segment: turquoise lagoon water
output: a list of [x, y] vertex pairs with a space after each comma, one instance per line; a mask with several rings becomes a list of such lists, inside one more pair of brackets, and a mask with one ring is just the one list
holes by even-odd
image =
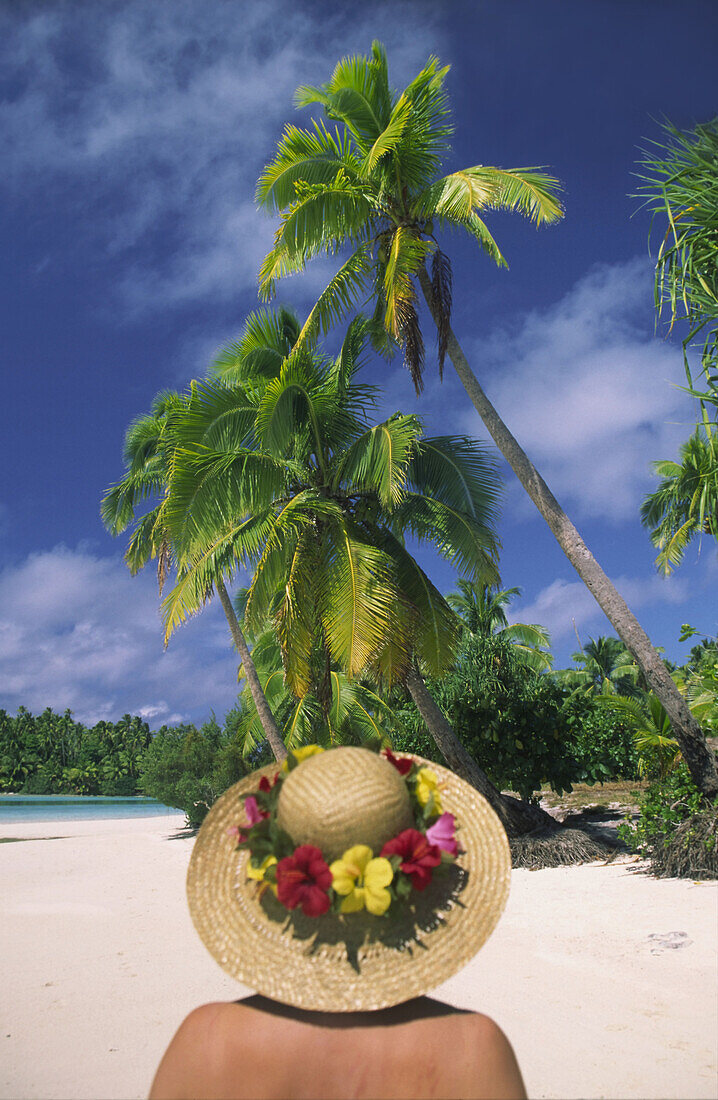
[[176, 814], [182, 811], [168, 807], [153, 799], [142, 797], [47, 795], [0, 795], [0, 823], [14, 823], [52, 821], [87, 820], [157, 816]]

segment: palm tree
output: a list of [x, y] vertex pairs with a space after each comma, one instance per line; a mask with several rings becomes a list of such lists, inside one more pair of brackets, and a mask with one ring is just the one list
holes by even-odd
[[639, 773], [643, 775], [657, 767], [659, 777], [662, 781], [676, 766], [680, 758], [678, 742], [673, 736], [669, 717], [656, 696], [650, 693], [641, 700], [634, 697], [610, 694], [601, 696], [600, 705], [618, 714], [627, 727], [633, 732], [635, 745], [639, 755]]
[[[683, 132], [667, 121], [663, 126], [665, 141], [652, 143], [655, 151], [646, 153], [639, 166], [638, 178], [643, 180], [638, 192], [644, 199], [644, 204], [665, 227], [665, 234], [658, 252], [655, 277], [655, 300], [659, 316], [664, 304], [669, 307], [671, 329], [680, 313], [684, 315], [690, 330], [684, 342], [684, 353], [698, 334], [703, 333], [702, 368], [705, 375], [718, 364], [718, 116], [709, 122]], [[688, 380], [692, 382], [687, 353], [684, 357]]]
[[[561, 216], [557, 180], [536, 169], [503, 170], [476, 165], [439, 178], [437, 174], [451, 131], [443, 82], [447, 71], [433, 57], [400, 95], [390, 89], [385, 51], [375, 42], [370, 57], [350, 57], [339, 62], [326, 86], [299, 88], [297, 105], [321, 104], [328, 118], [341, 124], [332, 131], [317, 121], [307, 130], [287, 125], [276, 155], [258, 182], [257, 202], [281, 217], [274, 245], [260, 269], [260, 292], [269, 297], [278, 278], [303, 269], [310, 259], [323, 251], [333, 255], [348, 245], [352, 250], [309, 315], [299, 339], [305, 339], [337, 322], [368, 292], [376, 299], [375, 319], [382, 321], [390, 338], [400, 344], [418, 391], [421, 387], [424, 347], [418, 318], [416, 280], [437, 326], [440, 373], [447, 353], [484, 424], [569, 559], [640, 666], [647, 682], [666, 706], [694, 781], [707, 796], [718, 794], [718, 770], [702, 734], [650, 640], [484, 392], [461, 349], [450, 325], [451, 270], [447, 255], [438, 247], [434, 231], [449, 227], [467, 231], [499, 266], [506, 262], [479, 212], [488, 209], [517, 210], [539, 225], [557, 221]], [[425, 266], [431, 255], [431, 277]]]
[[[119, 535], [134, 521], [134, 527], [124, 558], [133, 576], [152, 559], [157, 559], [158, 580], [160, 596], [174, 560], [172, 544], [165, 519], [168, 481], [174, 447], [173, 426], [180, 414], [191, 408], [193, 395], [185, 396], [165, 390], [155, 398], [150, 414], [133, 420], [126, 434], [124, 448], [126, 472], [123, 478], [105, 493], [101, 506], [103, 522], [112, 535]], [[220, 570], [207, 569], [206, 576], [205, 601], [215, 589], [220, 598], [235, 646], [241, 657], [245, 675], [268, 741], [276, 758], [281, 761], [286, 755], [286, 748], [263, 692], [245, 639], [236, 616]], [[141, 518], [136, 518], [137, 507], [145, 500], [158, 500]]]
[[[308, 692], [298, 700], [289, 689], [285, 680], [280, 643], [272, 625], [253, 639], [252, 654], [262, 686], [274, 713], [282, 725], [284, 742], [290, 750], [312, 741], [326, 745], [349, 744], [391, 746], [390, 730], [396, 719], [391, 709], [377, 693], [359, 680], [350, 680], [340, 669], [329, 668], [325, 708], [321, 705], [316, 695]], [[245, 687], [243, 699], [246, 708], [238, 727], [245, 757], [255, 749], [262, 737], [262, 728], [251, 697]]]
[[[310, 694], [326, 720], [337, 697], [330, 691], [334, 666], [352, 680], [368, 675], [383, 685], [404, 682], [448, 762], [490, 798], [509, 828], [526, 817], [522, 807], [508, 809], [483, 772], [464, 749], [425, 686], [423, 674], [438, 675], [450, 665], [460, 632], [457, 617], [403, 544], [405, 531], [435, 547], [469, 577], [496, 579], [496, 544], [492, 529], [496, 492], [496, 469], [479, 444], [463, 437], [424, 438], [419, 418], [398, 413], [379, 424], [370, 424], [366, 414], [376, 391], [354, 380], [371, 326], [361, 318], [351, 324], [337, 359], [325, 359], [305, 343], [285, 358], [276, 377], [247, 378], [239, 353], [221, 355], [216, 379], [196, 386], [192, 405], [178, 426], [165, 517], [181, 562], [181, 575], [162, 605], [167, 634], [202, 606], [208, 554], [214, 567], [219, 554], [226, 570], [242, 565], [254, 571], [243, 617], [250, 632], [272, 622], [279, 641], [286, 688], [300, 701]], [[223, 384], [222, 371], [231, 372], [232, 385]], [[260, 469], [256, 457], [268, 458]]]
[[558, 670], [555, 674], [561, 684], [588, 695], [610, 695], [614, 694], [631, 695], [637, 694], [637, 679], [638, 669], [627, 649], [619, 639], [614, 637], [599, 636], [595, 639], [591, 638], [582, 649], [571, 655], [576, 667], [572, 669]]
[[505, 609], [512, 599], [520, 595], [520, 587], [501, 589], [494, 585], [483, 583], [474, 583], [461, 579], [457, 583], [458, 592], [450, 593], [447, 597], [448, 602], [462, 620], [468, 633], [486, 636], [497, 636], [514, 645], [523, 663], [537, 673], [551, 669], [552, 656], [543, 649], [550, 644], [550, 635], [538, 624], [508, 623]]
[[707, 534], [718, 540], [718, 448], [716, 440], [716, 429], [706, 420], [704, 427], [699, 427], [680, 450], [680, 462], [660, 461], [654, 463], [655, 470], [663, 479], [656, 490], [646, 497], [641, 509], [642, 524], [650, 529], [651, 539], [660, 551], [655, 563], [666, 575], [680, 563], [689, 542], [696, 536]]

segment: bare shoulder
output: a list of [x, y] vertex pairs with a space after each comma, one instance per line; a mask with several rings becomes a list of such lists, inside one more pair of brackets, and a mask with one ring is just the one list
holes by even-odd
[[[523, 1100], [526, 1093], [509, 1041], [493, 1019], [481, 1014], [461, 1013], [407, 1020], [389, 1027], [378, 1019], [351, 1028], [314, 1024], [270, 1014], [242, 1004], [210, 1003], [195, 1009], [181, 1025], [159, 1066], [149, 1100], [181, 1100], [187, 1098], [309, 1096], [473, 1097], [477, 1100]], [[339, 1094], [335, 1070], [337, 1065], [344, 1067]]]
[[[485, 1094], [497, 1100], [522, 1100], [526, 1095], [523, 1079], [511, 1044], [500, 1026], [488, 1016], [478, 1013], [468, 1013], [460, 1018], [454, 1040], [458, 1038], [458, 1028], [463, 1037], [462, 1045], [465, 1065], [470, 1071], [475, 1084], [488, 1084], [491, 1090]], [[484, 1095], [479, 1086], [479, 1095]]]
[[229, 1036], [237, 1033], [234, 1025], [245, 1010], [239, 1005], [216, 1002], [202, 1005], [195, 1009], [185, 1018], [172, 1039], [157, 1070], [149, 1096], [151, 1100], [181, 1100], [189, 1095], [199, 1095], [213, 1069], [224, 1060]]

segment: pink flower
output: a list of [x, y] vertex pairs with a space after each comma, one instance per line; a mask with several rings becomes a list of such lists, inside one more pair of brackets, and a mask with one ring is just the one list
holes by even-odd
[[411, 758], [396, 758], [389, 749], [385, 749], [384, 754], [386, 758], [399, 772], [403, 776], [407, 775], [411, 768], [413, 762]]
[[257, 824], [263, 819], [269, 816], [267, 812], [259, 809], [255, 796], [249, 796], [244, 801], [244, 807], [247, 818], [248, 825], [250, 828]]
[[455, 836], [455, 819], [452, 813], [443, 813], [437, 819], [426, 831], [426, 837], [431, 844], [453, 856], [458, 854], [458, 845]]
[[236, 837], [239, 843], [244, 843], [248, 838], [250, 830], [261, 821], [270, 816], [268, 812], [260, 809], [254, 796], [248, 796], [244, 801], [244, 809], [247, 820], [247, 824], [242, 826], [231, 826], [226, 829], [227, 835]]

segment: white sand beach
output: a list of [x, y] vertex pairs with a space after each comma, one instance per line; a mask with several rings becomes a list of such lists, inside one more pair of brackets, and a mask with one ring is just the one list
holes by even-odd
[[[185, 1014], [203, 1001], [236, 999], [246, 992], [216, 966], [194, 933], [184, 900], [184, 880], [193, 840], [183, 832], [183, 815], [118, 821], [0, 825], [0, 837], [39, 838], [0, 846], [2, 873], [2, 1010], [0, 1096], [4, 1098], [122, 1098], [146, 1096], [160, 1055]], [[515, 1047], [531, 1098], [715, 1098], [718, 1088], [718, 884], [654, 879], [639, 873], [640, 865], [627, 857], [618, 862], [531, 872], [513, 871], [511, 899], [497, 931], [478, 957], [434, 994], [439, 998], [493, 1015]]]

